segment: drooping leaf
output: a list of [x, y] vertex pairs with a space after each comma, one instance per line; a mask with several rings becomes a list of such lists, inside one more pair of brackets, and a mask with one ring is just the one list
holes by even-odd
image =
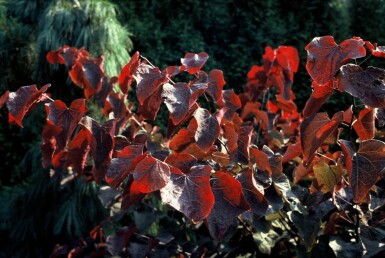
[[139, 56], [140, 56], [139, 52], [135, 52], [135, 53], [131, 58], [129, 62], [124, 66], [118, 78], [118, 83], [123, 94], [127, 94], [130, 87], [134, 79], [133, 75], [136, 71], [138, 68], [140, 64]]
[[173, 172], [167, 185], [160, 190], [162, 201], [170, 205], [177, 210], [181, 212], [194, 222], [196, 223], [204, 219], [209, 215], [214, 204], [214, 195], [211, 189], [210, 182], [211, 167], [206, 165], [198, 165], [191, 168], [191, 171], [187, 174], [181, 173], [183, 172], [177, 173]]
[[330, 80], [329, 82], [321, 86], [314, 81], [313, 81], [312, 85], [313, 91], [310, 97], [307, 101], [305, 106], [303, 112], [304, 117], [308, 117], [316, 113], [319, 109], [326, 101], [332, 94], [334, 89], [334, 80]]
[[301, 144], [304, 157], [303, 161], [306, 165], [310, 161], [311, 161], [315, 154], [318, 148], [322, 146], [323, 142], [332, 134], [343, 121], [343, 112], [341, 111], [334, 115], [331, 121], [326, 113], [317, 113], [305, 119], [300, 126], [301, 138]]
[[137, 83], [136, 90], [137, 97], [141, 105], [145, 105], [145, 100], [149, 98], [155, 94], [158, 95], [158, 90], [162, 85], [168, 81], [168, 79], [156, 66], [155, 68], [145, 63], [141, 63], [137, 69], [133, 76]]
[[56, 137], [55, 137], [57, 133], [61, 129], [59, 127], [51, 124], [46, 123], [43, 129], [42, 134], [42, 143], [40, 146], [42, 153], [43, 158], [42, 159], [42, 164], [44, 168], [46, 168], [51, 164], [51, 160], [56, 149], [57, 148]]
[[69, 69], [74, 65], [76, 60], [80, 57], [82, 56], [87, 57], [89, 56], [89, 53], [85, 50], [81, 48], [82, 49], [78, 49], [76, 48], [67, 46], [63, 46], [63, 47], [56, 50], [49, 51], [46, 56], [48, 62], [52, 64], [57, 64], [55, 63], [64, 64]]
[[258, 169], [262, 171], [268, 172], [269, 175], [272, 175], [272, 170], [270, 166], [269, 160], [267, 154], [260, 150], [255, 148], [250, 148], [250, 159], [253, 164], [255, 164]]
[[217, 104], [221, 107], [226, 107], [227, 109], [225, 113], [225, 119], [229, 121], [231, 121], [233, 118], [234, 113], [240, 108], [241, 108], [242, 104], [238, 95], [232, 90], [223, 90], [222, 93], [222, 98]]
[[375, 135], [375, 116], [374, 109], [369, 107], [366, 108], [360, 111], [359, 116], [357, 120], [353, 122], [353, 127], [361, 141], [366, 140], [373, 139]]
[[127, 182], [123, 192], [122, 197], [121, 209], [124, 210], [125, 210], [139, 202], [146, 194], [139, 191], [138, 190], [134, 183], [133, 176], [131, 175], [128, 176], [128, 180]]
[[302, 149], [301, 142], [299, 141], [295, 142], [297, 143], [291, 144], [289, 142], [289, 144], [282, 159], [282, 163], [284, 163], [288, 162], [297, 157], [301, 155], [302, 153]]
[[354, 197], [353, 200], [355, 203], [359, 203], [364, 202], [368, 193], [370, 189], [379, 179], [383, 172], [385, 168], [385, 143], [381, 141], [377, 140], [368, 140], [362, 142], [359, 147], [357, 151], [353, 156], [352, 163], [352, 170], [351, 175], [350, 184], [352, 188]]
[[341, 148], [344, 154], [344, 158], [348, 175], [351, 177], [353, 163], [352, 162], [354, 154], [355, 156], [356, 150], [355, 146], [352, 142], [344, 140], [339, 140], [338, 143], [340, 143]]
[[234, 219], [241, 213], [250, 209], [250, 207], [243, 196], [241, 184], [236, 179], [224, 172], [216, 172], [215, 174], [218, 178], [213, 179], [212, 188], [215, 198], [215, 202], [210, 214], [207, 218], [208, 225], [209, 231], [211, 236], [220, 241], [222, 241], [224, 235], [228, 229], [230, 225], [234, 224]]
[[238, 175], [237, 180], [241, 183], [242, 187], [242, 191], [245, 198], [251, 208], [251, 210], [256, 216], [260, 217], [265, 215], [267, 210], [269, 206], [268, 202], [261, 191], [261, 187], [256, 185], [258, 184], [257, 183], [254, 177], [253, 172], [251, 169], [247, 169]]
[[213, 99], [215, 103], [216, 103], [221, 100], [223, 87], [225, 84], [226, 83], [223, 76], [223, 72], [220, 70], [215, 69], [215, 70], [210, 71], [210, 72], [208, 76], [208, 83], [209, 81], [208, 87], [206, 91]]
[[235, 130], [233, 125], [229, 124], [230, 125], [225, 124], [224, 126], [223, 124], [224, 136], [226, 139], [224, 143], [225, 143], [229, 152], [229, 155], [231, 160], [236, 162], [237, 161], [238, 143], [238, 135]]
[[194, 133], [189, 130], [185, 129], [182, 129], [178, 131], [178, 132], [170, 141], [169, 145], [170, 149], [176, 152], [180, 152], [190, 144], [193, 142], [194, 138]]
[[171, 174], [169, 165], [155, 158], [151, 157], [146, 157], [139, 162], [132, 173], [133, 173], [134, 182], [137, 186], [137, 191], [144, 193], [148, 193], [156, 191], [162, 189], [167, 184], [170, 179], [170, 174]]
[[294, 72], [294, 73], [298, 71], [299, 62], [299, 58], [298, 51], [296, 48], [288, 46], [279, 46], [279, 47], [276, 51], [276, 59], [279, 65], [285, 70]]
[[320, 162], [316, 163], [313, 167], [313, 169], [314, 173], [319, 185], [324, 185], [326, 186], [326, 190], [330, 192], [331, 194], [332, 192], [333, 194], [335, 185], [339, 183], [342, 178], [343, 174], [343, 170], [341, 166], [335, 165], [330, 165], [326, 163], [327, 162], [321, 160]]
[[249, 162], [249, 148], [251, 141], [251, 136], [253, 131], [253, 127], [251, 126], [241, 126], [239, 130], [238, 137], [238, 142], [237, 161], [246, 164]]
[[268, 146], [264, 145], [262, 149], [262, 152], [266, 154], [268, 158], [268, 162], [269, 162], [272, 173], [272, 176], [277, 178], [281, 177], [283, 169], [283, 167], [282, 163], [283, 157], [282, 155], [278, 153], [274, 153]]
[[110, 186], [115, 188], [123, 182], [127, 177], [135, 168], [140, 161], [146, 157], [146, 154], [143, 154], [143, 145], [130, 145], [123, 148], [121, 152], [117, 154], [117, 157], [112, 159], [108, 167], [106, 175], [106, 180], [110, 185]]
[[125, 118], [127, 115], [128, 111], [127, 107], [126, 102], [127, 95], [123, 95], [112, 91], [105, 100], [103, 111], [104, 115], [110, 118], [113, 114], [113, 118]]
[[[114, 84], [116, 83], [115, 78], [117, 77], [115, 77], [110, 80], [109, 81], [107, 77], [103, 77], [102, 79], [101, 86], [100, 90], [94, 95], [94, 98], [99, 107], [104, 108], [106, 103], [106, 100], [109, 94], [112, 93], [113, 85]], [[105, 112], [104, 109], [103, 112]]]
[[162, 91], [162, 87], [160, 86], [149, 96], [144, 100], [143, 104], [139, 105], [137, 113], [142, 115], [144, 120], [155, 120], [157, 114], [159, 110], [161, 104], [163, 100], [162, 99], [161, 95]]
[[173, 85], [169, 83], [163, 84], [163, 90], [161, 96], [163, 100], [171, 114], [171, 118], [174, 124], [180, 123], [189, 111], [189, 103], [191, 94], [190, 89], [186, 83], [177, 83]]
[[185, 54], [184, 58], [181, 58], [181, 62], [184, 67], [188, 73], [192, 74], [196, 74], [203, 66], [206, 62], [208, 58], [209, 57], [207, 53], [203, 52], [202, 52], [198, 54], [190, 53]]
[[50, 86], [49, 84], [43, 86], [39, 91], [35, 85], [27, 86], [20, 87], [16, 92], [9, 93], [7, 102], [6, 103], [9, 113], [9, 122], [13, 122], [17, 123], [22, 128], [22, 121], [24, 117], [28, 111], [33, 108], [34, 104], [39, 102], [42, 95]]
[[194, 116], [198, 124], [198, 127], [196, 131], [194, 136], [195, 140], [199, 147], [203, 150], [207, 150], [213, 145], [214, 141], [218, 138], [220, 129], [219, 126], [217, 119], [212, 115], [211, 115], [209, 111], [203, 108], [199, 108], [195, 111]]
[[336, 44], [332, 36], [325, 36], [323, 37], [315, 37], [306, 47], [308, 56], [307, 57], [306, 69], [314, 81], [320, 85], [327, 83], [334, 76], [341, 66], [352, 59], [363, 57], [366, 55], [366, 51], [364, 47], [364, 41], [361, 39], [349, 39], [344, 41], [339, 45]]
[[3, 92], [3, 95], [0, 96], [0, 109], [2, 108], [4, 104], [8, 101], [8, 96], [9, 98], [10, 91], [7, 90], [4, 94]]
[[71, 141], [68, 148], [68, 156], [71, 161], [73, 168], [73, 169], [78, 175], [82, 175], [83, 174], [83, 170], [86, 163], [87, 157], [88, 152], [89, 152], [91, 147], [92, 137], [90, 133], [86, 130], [84, 128], [79, 131]]
[[77, 99], [71, 102], [69, 109], [65, 103], [60, 100], [56, 100], [53, 102], [47, 103], [46, 106], [47, 117], [48, 123], [58, 126], [62, 129], [60, 133], [56, 135], [57, 142], [58, 144], [59, 150], [62, 150], [67, 144], [70, 138], [78, 123], [88, 109], [85, 104], [85, 99]]
[[341, 67], [339, 77], [339, 86], [341, 91], [345, 91], [356, 97], [360, 98], [361, 101], [368, 106], [372, 107], [385, 108], [385, 70], [378, 68], [369, 66], [364, 71], [359, 65], [348, 64]]
[[101, 125], [90, 117], [86, 116], [80, 120], [79, 125], [88, 130], [92, 136], [91, 145], [91, 153], [95, 164], [93, 168], [93, 175], [97, 183], [100, 183], [104, 177], [107, 171], [108, 166], [112, 158], [112, 154], [114, 145], [114, 139], [116, 120], [110, 120]]

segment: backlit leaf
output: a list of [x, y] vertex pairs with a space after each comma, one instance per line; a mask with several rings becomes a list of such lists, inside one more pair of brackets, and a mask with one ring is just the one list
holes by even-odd
[[242, 163], [244, 164], [248, 164], [249, 160], [249, 148], [251, 141], [251, 136], [253, 131], [253, 127], [251, 126], [241, 126], [239, 130], [238, 137], [238, 142], [237, 161]]
[[211, 167], [206, 165], [198, 165], [191, 168], [191, 171], [187, 174], [181, 173], [172, 173], [169, 181], [165, 187], [160, 190], [162, 201], [170, 205], [177, 210], [181, 212], [194, 222], [196, 223], [204, 219], [209, 215], [214, 204], [214, 195], [211, 189], [210, 182]]
[[334, 89], [334, 80], [330, 80], [329, 82], [321, 86], [314, 81], [313, 81], [312, 85], [313, 91], [310, 97], [307, 101], [303, 111], [304, 118], [312, 115], [318, 111], [319, 109], [326, 101], [332, 94]]
[[366, 51], [364, 47], [364, 41], [360, 39], [349, 39], [344, 41], [339, 45], [336, 44], [332, 36], [325, 36], [323, 37], [316, 37], [306, 46], [307, 54], [307, 59], [306, 68], [309, 74], [315, 82], [316, 81], [320, 86], [326, 83], [334, 76], [341, 66], [352, 59], [363, 57], [366, 55]]
[[3, 95], [0, 96], [0, 108], [2, 108], [4, 104], [8, 101], [8, 96], [9, 98], [10, 91], [7, 90], [4, 94], [3, 92]]
[[27, 86], [20, 87], [16, 92], [9, 93], [7, 102], [6, 103], [9, 113], [9, 122], [16, 122], [22, 128], [22, 121], [27, 112], [37, 103], [39, 102], [42, 95], [50, 86], [49, 84], [43, 86], [39, 91], [35, 85]]
[[226, 83], [223, 76], [223, 72], [220, 70], [215, 69], [215, 70], [210, 71], [209, 75], [208, 76], [208, 83], [209, 81], [208, 87], [206, 91], [213, 99], [216, 103], [221, 100], [223, 87], [225, 84]]
[[139, 192], [145, 193], [149, 193], [158, 190], [162, 188], [167, 184], [170, 179], [170, 167], [165, 163], [155, 158], [151, 157], [146, 157], [139, 162], [132, 173], [133, 173], [134, 183], [136, 183], [138, 188], [137, 188]]
[[360, 111], [359, 116], [357, 120], [353, 122], [353, 127], [360, 139], [361, 141], [366, 140], [373, 139], [375, 135], [375, 116], [374, 109], [369, 107], [366, 108]]
[[73, 169], [78, 175], [82, 175], [83, 174], [83, 170], [86, 163], [87, 157], [88, 152], [90, 151], [90, 147], [92, 139], [91, 134], [84, 128], [80, 130], [79, 131], [71, 141], [68, 148], [68, 155], [71, 161], [73, 168]]
[[372, 107], [385, 108], [385, 84], [384, 80], [385, 76], [385, 70], [378, 68], [369, 66], [364, 71], [359, 65], [348, 64], [341, 67], [339, 77], [338, 76], [340, 89], [345, 91], [356, 97], [360, 98], [362, 102], [368, 106]]
[[127, 94], [128, 91], [130, 86], [134, 79], [133, 75], [136, 71], [138, 68], [140, 64], [139, 56], [139, 52], [136, 52], [131, 58], [129, 62], [124, 66], [118, 78], [118, 82], [121, 90], [123, 94]]
[[224, 235], [228, 229], [230, 225], [234, 224], [234, 219], [241, 213], [250, 209], [250, 207], [243, 196], [241, 184], [236, 179], [229, 175], [223, 172], [216, 172], [215, 175], [217, 176], [212, 182], [212, 189], [215, 198], [215, 202], [210, 214], [207, 218], [208, 225], [209, 231], [211, 236], [220, 241], [222, 240]]
[[197, 161], [197, 159], [191, 155], [187, 153], [173, 153], [175, 154], [170, 154], [165, 160], [164, 162], [172, 166], [177, 168], [182, 172], [185, 174], [188, 174], [191, 168]]
[[192, 74], [196, 74], [203, 66], [206, 62], [209, 56], [208, 57], [207, 53], [202, 52], [198, 54], [191, 53], [187, 53], [184, 57], [185, 58], [181, 58], [181, 62], [182, 64], [185, 68], [188, 73]]
[[313, 170], [316, 178], [320, 186], [321, 185], [325, 185], [327, 190], [331, 193], [333, 193], [335, 185], [339, 183], [342, 178], [343, 174], [343, 170], [341, 166], [335, 165], [329, 165], [325, 162], [321, 160], [321, 161], [317, 163], [313, 166]]
[[199, 108], [195, 111], [194, 116], [198, 124], [198, 127], [196, 131], [194, 136], [195, 140], [199, 147], [203, 150], [207, 150], [213, 145], [214, 141], [218, 138], [220, 129], [219, 126], [217, 119], [213, 116], [212, 116], [208, 110], [201, 108]]

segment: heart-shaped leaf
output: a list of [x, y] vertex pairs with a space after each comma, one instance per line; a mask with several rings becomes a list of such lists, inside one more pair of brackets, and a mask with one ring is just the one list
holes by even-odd
[[203, 66], [206, 62], [208, 58], [209, 57], [207, 53], [202, 52], [198, 54], [191, 53], [187, 53], [184, 58], [181, 58], [181, 62], [187, 72], [191, 74], [195, 74], [199, 72], [199, 71]]
[[348, 64], [341, 67], [339, 77], [339, 87], [341, 91], [345, 91], [356, 97], [360, 98], [363, 103], [371, 107], [385, 108], [385, 70], [378, 68], [369, 66], [364, 71], [359, 65]]
[[364, 41], [361, 39], [349, 39], [344, 41], [339, 45], [336, 44], [332, 36], [325, 36], [323, 37], [316, 37], [306, 46], [307, 54], [308, 54], [307, 59], [306, 68], [309, 74], [315, 82], [316, 81], [320, 86], [326, 83], [334, 76], [341, 66], [350, 60], [366, 56], [366, 51], [364, 47]]
[[375, 116], [374, 109], [369, 107], [366, 108], [360, 111], [359, 116], [357, 120], [353, 122], [353, 127], [359, 137], [362, 141], [365, 140], [373, 139], [375, 135]]
[[198, 124], [198, 127], [196, 131], [194, 136], [195, 140], [199, 147], [203, 150], [207, 150], [213, 145], [214, 141], [218, 138], [220, 129], [219, 124], [216, 118], [212, 115], [211, 115], [209, 111], [203, 108], [199, 108], [195, 111], [194, 116]]
[[190, 89], [186, 83], [177, 83], [173, 85], [168, 83], [163, 85], [163, 90], [161, 96], [163, 100], [171, 114], [171, 118], [174, 124], [180, 123], [189, 111], [189, 103], [191, 94]]
[[123, 94], [127, 94], [128, 91], [130, 86], [134, 79], [133, 75], [134, 75], [140, 64], [139, 55], [140, 57], [139, 52], [136, 52], [131, 58], [129, 62], [123, 68], [118, 78], [118, 83]]
[[194, 222], [196, 223], [204, 219], [209, 215], [214, 204], [214, 195], [211, 189], [210, 182], [211, 167], [206, 165], [198, 165], [191, 168], [191, 171], [187, 174], [173, 170], [171, 174], [170, 180], [165, 187], [160, 190], [162, 201], [170, 205], [177, 210], [181, 212]]

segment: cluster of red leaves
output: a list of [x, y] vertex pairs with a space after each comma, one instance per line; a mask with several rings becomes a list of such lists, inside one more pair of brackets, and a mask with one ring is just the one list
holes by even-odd
[[[259, 217], [278, 212], [284, 206], [285, 192], [278, 186], [281, 181], [289, 182], [283, 167], [285, 163], [295, 163], [294, 184], [305, 178], [311, 178], [310, 193], [326, 196], [337, 193], [349, 187], [353, 193], [353, 203], [368, 202], [369, 192], [383, 174], [385, 166], [385, 143], [374, 139], [376, 109], [385, 107], [384, 80], [385, 70], [371, 67], [364, 70], [358, 65], [346, 63], [352, 60], [366, 56], [365, 46], [377, 57], [385, 57], [383, 49], [359, 38], [348, 39], [337, 45], [331, 35], [313, 39], [306, 47], [308, 58], [306, 67], [313, 81], [313, 92], [302, 113], [298, 112], [291, 87], [299, 62], [297, 49], [281, 45], [278, 49], [266, 48], [262, 66], [253, 66], [248, 74], [248, 81], [243, 93], [238, 95], [232, 90], [224, 90], [225, 81], [221, 70], [213, 70], [207, 73], [201, 69], [209, 58], [206, 53], [188, 53], [181, 60], [181, 65], [160, 70], [135, 53], [117, 78], [107, 78], [103, 70], [103, 58], [91, 58], [87, 51], [66, 46], [47, 54], [48, 62], [64, 64], [70, 69], [69, 74], [74, 83], [83, 88], [86, 99], [75, 99], [68, 108], [60, 99], [46, 104], [47, 123], [44, 129], [42, 146], [45, 167], [51, 164], [57, 172], [70, 167], [79, 175], [88, 174], [98, 183], [105, 181], [111, 186], [122, 190], [122, 208], [126, 209], [141, 200], [146, 194], [159, 191], [162, 200], [195, 222], [204, 220], [213, 238], [221, 240], [238, 215], [247, 213]], [[21, 125], [24, 116], [38, 101], [43, 101], [48, 85], [39, 90], [34, 86], [26, 86], [13, 93], [6, 92], [0, 99], [0, 105], [7, 104], [11, 120]], [[356, 117], [352, 108], [345, 111], [338, 112], [330, 119], [327, 113], [316, 113], [335, 90], [348, 92], [366, 105]], [[158, 128], [150, 126], [145, 120], [155, 120], [162, 103], [169, 110], [169, 117], [166, 136], [161, 135]], [[102, 124], [87, 116], [86, 101], [92, 97], [95, 99], [109, 120]], [[354, 143], [339, 138], [344, 125], [353, 128], [361, 141], [357, 151]], [[136, 112], [127, 101], [127, 95], [135, 81], [138, 102]], [[180, 73], [195, 75], [190, 81], [174, 83], [173, 79]], [[340, 144], [340, 151], [330, 152], [329, 145]], [[211, 108], [206, 109], [202, 103], [208, 102]]]

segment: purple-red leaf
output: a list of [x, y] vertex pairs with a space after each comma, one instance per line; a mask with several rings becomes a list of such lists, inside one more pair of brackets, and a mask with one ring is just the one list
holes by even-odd
[[1, 94], [0, 101], [0, 108], [2, 108], [4, 104], [8, 101], [8, 96], [9, 98], [10, 91], [7, 90], [2, 96]]
[[210, 71], [210, 72], [208, 76], [208, 83], [209, 81], [208, 87], [206, 91], [213, 99], [215, 103], [216, 103], [221, 100], [223, 87], [225, 84], [226, 83], [223, 76], [223, 72], [220, 70], [215, 69], [215, 70]]
[[95, 164], [93, 168], [93, 174], [96, 182], [99, 184], [104, 177], [107, 171], [108, 166], [111, 160], [114, 144], [114, 139], [116, 120], [110, 120], [104, 123], [102, 126], [90, 117], [86, 116], [81, 119], [79, 123], [82, 127], [88, 130], [92, 136], [91, 145], [91, 153]]
[[253, 126], [241, 126], [238, 135], [238, 146], [237, 157], [237, 161], [242, 163], [244, 164], [248, 164], [249, 160], [249, 147], [251, 142], [251, 138], [253, 130]]
[[181, 62], [184, 67], [187, 71], [188, 73], [192, 74], [196, 74], [203, 66], [206, 62], [208, 58], [209, 57], [207, 53], [203, 52], [202, 52], [198, 54], [191, 53], [187, 53], [184, 58], [181, 58]]
[[220, 129], [219, 124], [217, 120], [214, 116], [212, 116], [208, 110], [201, 108], [199, 108], [195, 111], [194, 116], [198, 124], [198, 127], [196, 131], [194, 136], [195, 140], [199, 147], [203, 150], [207, 150], [213, 145], [214, 141], [218, 138]]
[[160, 86], [147, 98], [144, 100], [143, 104], [139, 105], [137, 113], [142, 115], [144, 120], [155, 120], [157, 114], [159, 110], [161, 104], [163, 100], [162, 99], [161, 95], [162, 91], [162, 87]]
[[46, 106], [47, 117], [48, 123], [58, 126], [62, 129], [56, 136], [57, 143], [60, 151], [67, 145], [70, 138], [78, 123], [86, 111], [88, 110], [85, 104], [85, 99], [75, 99], [71, 104], [69, 108], [67, 108], [66, 104], [60, 100], [56, 100], [53, 102], [47, 103]]
[[211, 236], [220, 241], [222, 241], [224, 235], [230, 226], [234, 223], [234, 219], [241, 213], [250, 209], [250, 207], [243, 196], [241, 184], [236, 179], [229, 175], [224, 172], [217, 172], [214, 174], [218, 177], [214, 179], [213, 178], [212, 189], [215, 198], [215, 202], [210, 214], [207, 218], [208, 225], [209, 231]]
[[155, 94], [157, 95], [159, 91], [158, 90], [164, 83], [168, 81], [168, 79], [156, 66], [155, 68], [145, 63], [141, 63], [137, 69], [133, 76], [137, 83], [136, 90], [137, 96], [139, 101], [141, 105], [144, 105], [144, 101]]
[[360, 111], [359, 116], [357, 120], [353, 122], [353, 127], [361, 141], [372, 139], [373, 139], [375, 135], [375, 116], [374, 109], [369, 107], [366, 108]]
[[83, 170], [87, 159], [87, 155], [90, 150], [90, 146], [92, 141], [92, 139], [91, 135], [86, 129], [82, 128], [71, 141], [68, 148], [68, 156], [71, 161], [73, 168], [73, 169], [78, 175], [82, 175], [83, 174]]
[[385, 108], [385, 70], [378, 68], [369, 66], [365, 71], [359, 65], [348, 64], [341, 67], [339, 77], [339, 87], [341, 91], [345, 91], [356, 97], [360, 98], [363, 103], [371, 107]]
[[159, 190], [165, 186], [170, 179], [170, 169], [169, 165], [159, 160], [152, 157], [146, 157], [139, 162], [133, 172], [134, 183], [137, 184], [137, 191], [144, 193], [148, 193], [153, 192]]
[[131, 58], [129, 62], [123, 68], [118, 78], [118, 83], [123, 94], [127, 94], [128, 91], [134, 79], [133, 75], [136, 71], [140, 64], [139, 56], [139, 52], [136, 52]]
[[22, 121], [25, 115], [34, 105], [40, 101], [41, 95], [51, 86], [48, 84], [43, 86], [39, 91], [35, 85], [27, 86], [20, 87], [16, 92], [9, 93], [7, 102], [6, 103], [9, 113], [9, 122], [16, 122], [22, 128]]
[[62, 46], [64, 47], [57, 49], [59, 50], [53, 50], [47, 53], [46, 57], [48, 62], [52, 64], [57, 64], [55, 63], [64, 64], [69, 69], [71, 68], [79, 57], [84, 56], [88, 57], [89, 53], [85, 50], [81, 48], [82, 49], [78, 49], [73, 47], [66, 46]]
[[176, 173], [173, 172], [167, 185], [160, 190], [162, 201], [170, 205], [177, 210], [181, 212], [194, 222], [196, 223], [204, 219], [209, 215], [214, 204], [214, 195], [211, 189], [210, 182], [211, 167], [206, 165], [199, 165], [191, 168], [191, 171], [187, 174], [183, 174], [182, 172]]
[[316, 37], [305, 48], [308, 54], [307, 59], [306, 68], [309, 74], [315, 82], [316, 81], [320, 86], [326, 83], [334, 76], [341, 66], [352, 59], [363, 57], [366, 55], [366, 51], [363, 45], [366, 43], [361, 39], [349, 39], [344, 41], [339, 45], [336, 44], [332, 36], [326, 36], [322, 37]]
[[332, 134], [343, 121], [343, 113], [342, 111], [335, 114], [331, 120], [328, 117], [327, 113], [318, 113], [311, 116], [305, 119], [302, 123], [300, 127], [301, 139], [301, 144], [304, 157], [303, 161], [306, 164], [310, 162], [314, 156], [318, 148], [322, 146], [323, 142]]
[[312, 82], [313, 91], [310, 97], [307, 101], [303, 111], [303, 115], [304, 117], [308, 117], [316, 113], [319, 109], [326, 101], [332, 94], [334, 89], [334, 80], [330, 80], [329, 82], [321, 86], [314, 81]]
[[191, 168], [197, 161], [197, 159], [193, 156], [187, 153], [173, 153], [175, 154], [170, 154], [165, 160], [164, 162], [172, 166], [177, 168], [182, 172], [185, 174], [188, 174]]
[[189, 111], [189, 103], [191, 94], [190, 89], [186, 83], [177, 83], [173, 85], [168, 83], [163, 85], [163, 90], [161, 96], [163, 100], [171, 114], [171, 118], [174, 124], [180, 123]]

